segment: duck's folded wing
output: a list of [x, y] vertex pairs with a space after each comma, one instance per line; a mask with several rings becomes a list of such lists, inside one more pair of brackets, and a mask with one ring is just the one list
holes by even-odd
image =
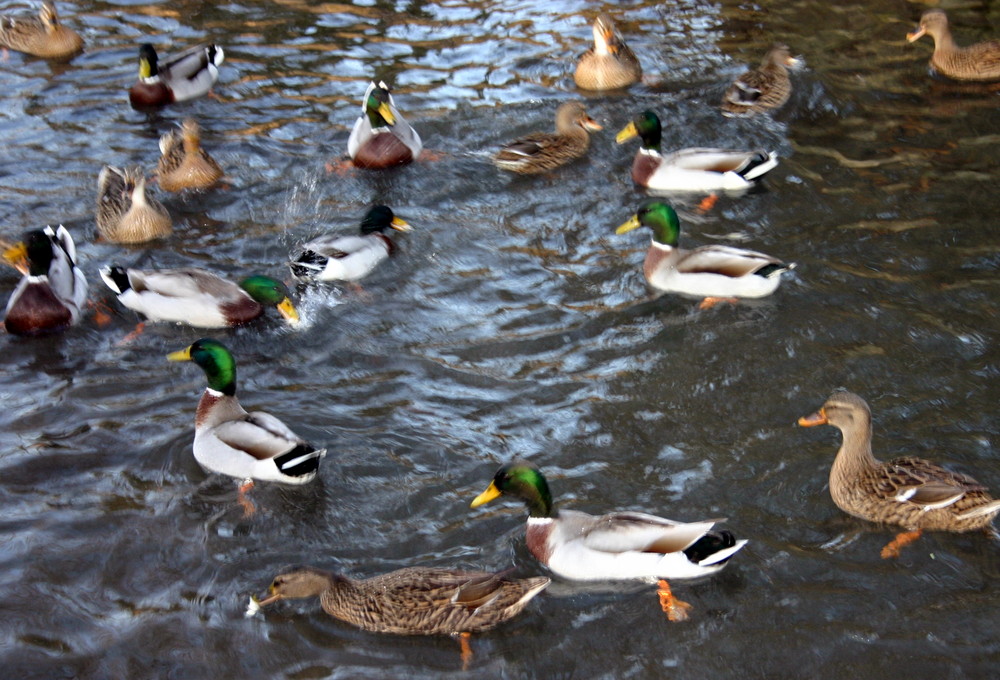
[[682, 523], [643, 513], [621, 512], [595, 517], [593, 523], [585, 533], [583, 539], [587, 548], [608, 552], [634, 551], [668, 553], [684, 550], [704, 535], [718, 520], [711, 520], [689, 523]]
[[278, 419], [268, 414], [254, 411], [241, 420], [225, 422], [214, 428], [214, 433], [222, 442], [231, 447], [243, 451], [260, 460], [268, 459], [290, 450], [303, 441]]
[[706, 246], [689, 252], [676, 263], [676, 270], [682, 273], [712, 273], [735, 278], [751, 274], [769, 264], [780, 264], [779, 260], [763, 253], [724, 246]]
[[130, 283], [137, 292], [147, 290], [165, 296], [172, 297], [191, 298], [206, 295], [217, 298], [227, 298], [239, 293], [239, 288], [235, 284], [203, 270], [188, 268], [154, 271], [129, 270]]

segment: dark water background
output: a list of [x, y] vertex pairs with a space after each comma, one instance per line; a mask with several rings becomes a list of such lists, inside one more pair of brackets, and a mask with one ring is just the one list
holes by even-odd
[[[182, 678], [532, 677], [547, 678], [954, 678], [995, 676], [1000, 658], [997, 544], [982, 535], [928, 534], [894, 562], [877, 556], [892, 532], [844, 517], [832, 504], [825, 481], [839, 439], [833, 429], [802, 430], [792, 425], [840, 385], [867, 397], [875, 413], [877, 455], [923, 454], [969, 472], [1000, 492], [998, 400], [996, 186], [1000, 124], [997, 93], [929, 78], [930, 41], [904, 42], [924, 6], [905, 2], [529, 2], [60, 2], [65, 22], [84, 33], [88, 50], [66, 65], [11, 54], [0, 66], [0, 235], [13, 239], [27, 228], [63, 223], [74, 233], [93, 298], [115, 309], [112, 324], [99, 328], [93, 317], [59, 337], [2, 339], [0, 390], [0, 675], [13, 678]], [[720, 576], [674, 587], [695, 609], [690, 623], [667, 624], [649, 587], [626, 584], [598, 590], [557, 582], [517, 620], [473, 640], [475, 656], [467, 673], [450, 638], [381, 638], [327, 618], [315, 602], [282, 605], [253, 620], [243, 619], [245, 601], [283, 567], [303, 562], [365, 576], [412, 564], [539, 570], [523, 544], [523, 508], [506, 502], [468, 509], [500, 462], [528, 456], [545, 469], [558, 500], [578, 510], [641, 509], [683, 520], [721, 517], [750, 543]], [[235, 351], [243, 404], [277, 412], [299, 432], [331, 449], [317, 484], [297, 490], [258, 486], [259, 515], [243, 519], [232, 480], [206, 476], [190, 456], [194, 408], [205, 381], [200, 369], [163, 358], [204, 333], [170, 325], [151, 326], [136, 342], [120, 345], [137, 318], [117, 305], [96, 275], [99, 265], [204, 266], [237, 277], [254, 271], [288, 277], [284, 263], [296, 244], [328, 230], [352, 230], [371, 201], [386, 202], [415, 227], [394, 259], [364, 281], [363, 292], [335, 285], [300, 290], [304, 327], [290, 332], [273, 315], [245, 329], [212, 333]], [[650, 300], [640, 270], [648, 234], [613, 235], [642, 198], [627, 173], [635, 147], [616, 147], [612, 135], [644, 107], [661, 113], [665, 146], [763, 146], [782, 157], [763, 190], [697, 212], [697, 197], [677, 200], [684, 243], [735, 242], [799, 263], [772, 298], [699, 312], [687, 298]], [[229, 187], [196, 196], [162, 196], [175, 218], [175, 233], [164, 242], [133, 248], [93, 242], [96, 175], [103, 163], [155, 165], [157, 136], [192, 115], [205, 128], [205, 145], [228, 171]], [[589, 21], [601, 8], [614, 11], [648, 78], [625, 94], [584, 97], [602, 125], [587, 159], [552, 174], [526, 180], [499, 173], [487, 156], [515, 134], [549, 128], [558, 102], [576, 96], [572, 65], [590, 39]], [[327, 174], [323, 164], [341, 157], [368, 79], [386, 78], [436, 160], [389, 173]], [[137, 44], [146, 39], [168, 54], [211, 39], [228, 51], [215, 96], [147, 115], [129, 109], [125, 92], [135, 77]], [[724, 120], [716, 108], [724, 87], [779, 39], [806, 59], [790, 103], [774, 117]], [[949, 11], [959, 43], [1000, 37], [1000, 7], [973, 3]], [[0, 289], [13, 290], [18, 274], [3, 268]]]

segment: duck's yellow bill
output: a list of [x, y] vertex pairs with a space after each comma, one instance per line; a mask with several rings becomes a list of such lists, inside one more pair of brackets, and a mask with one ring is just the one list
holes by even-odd
[[828, 420], [825, 411], [821, 408], [820, 410], [810, 415], [802, 417], [798, 419], [798, 425], [805, 427], [809, 427], [827, 424]]
[[619, 144], [623, 143], [628, 140], [638, 136], [638, 131], [633, 121], [631, 122], [616, 134], [616, 142]]
[[378, 111], [382, 118], [390, 125], [394, 125], [396, 120], [394, 115], [388, 103], [382, 102], [379, 107]]
[[623, 234], [642, 226], [637, 215], [633, 215], [630, 219], [618, 227], [615, 231], [616, 234]]
[[166, 356], [169, 361], [191, 361], [190, 347], [170, 353]]
[[495, 499], [501, 495], [501, 491], [496, 487], [495, 483], [491, 482], [487, 489], [475, 498], [469, 507], [475, 508], [487, 503]]
[[295, 324], [299, 323], [300, 319], [299, 313], [290, 299], [286, 297], [276, 306], [280, 314], [286, 319], [289, 324]]
[[390, 225], [394, 229], [403, 232], [407, 232], [412, 231], [412, 226], [405, 221], [398, 217], [394, 217]]

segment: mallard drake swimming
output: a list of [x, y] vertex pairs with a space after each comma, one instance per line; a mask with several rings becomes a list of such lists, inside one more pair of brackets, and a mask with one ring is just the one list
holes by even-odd
[[616, 141], [620, 144], [637, 136], [641, 139], [641, 147], [637, 152], [632, 165], [632, 177], [636, 184], [655, 190], [670, 191], [706, 192], [723, 190], [736, 191], [748, 189], [757, 180], [777, 165], [775, 154], [760, 150], [745, 151], [708, 148], [690, 148], [677, 151], [664, 156], [660, 152], [662, 131], [660, 120], [654, 112], [647, 110], [639, 114], [617, 134]]
[[219, 77], [218, 67], [224, 62], [224, 49], [214, 44], [193, 48], [163, 63], [159, 62], [158, 56], [152, 44], [145, 43], [139, 47], [139, 79], [129, 90], [130, 103], [135, 108], [150, 108], [193, 99], [207, 94]]
[[829, 483], [831, 495], [836, 505], [846, 513], [870, 521], [901, 526], [911, 531], [899, 535], [882, 550], [882, 558], [898, 556], [901, 547], [917, 539], [922, 530], [964, 532], [979, 529], [989, 530], [994, 519], [1000, 511], [1000, 500], [994, 500], [987, 492], [985, 487], [969, 476], [949, 471], [934, 463], [916, 457], [905, 457], [883, 462], [874, 458], [871, 447], [872, 430], [870, 409], [862, 398], [850, 392], [838, 391], [833, 394], [817, 412], [799, 419], [799, 425], [806, 427], [828, 424], [840, 429], [843, 439], [831, 469]]
[[747, 116], [779, 107], [786, 103], [791, 93], [791, 84], [787, 68], [800, 66], [800, 60], [791, 56], [788, 46], [778, 43], [767, 54], [757, 69], [750, 70], [743, 74], [727, 89], [721, 104], [722, 112], [728, 116]]
[[658, 290], [707, 298], [757, 298], [772, 294], [779, 284], [781, 274], [793, 267], [773, 257], [758, 252], [719, 245], [704, 246], [693, 250], [686, 250], [678, 248], [679, 222], [675, 209], [663, 201], [652, 199], [642, 203], [635, 215], [616, 229], [616, 234], [622, 234], [642, 226], [648, 226], [653, 232], [652, 243], [644, 261], [644, 274], [648, 283]]
[[736, 540], [730, 531], [713, 531], [712, 527], [720, 520], [683, 523], [639, 512], [617, 512], [596, 516], [573, 510], [556, 510], [546, 479], [536, 467], [526, 462], [515, 462], [501, 466], [486, 490], [471, 502], [473, 509], [503, 495], [510, 495], [524, 500], [529, 512], [526, 531], [527, 546], [534, 556], [558, 576], [575, 581], [683, 579], [699, 577], [719, 571], [733, 555], [746, 544], [747, 540]]
[[975, 81], [985, 81], [1000, 80], [1000, 41], [986, 41], [962, 48], [954, 43], [945, 11], [938, 9], [932, 9], [923, 13], [918, 27], [906, 35], [908, 42], [913, 42], [925, 35], [930, 35], [934, 41], [935, 47], [930, 63], [933, 68], [943, 75], [956, 80]]
[[165, 207], [159, 201], [146, 196], [146, 180], [143, 171], [136, 167], [121, 169], [110, 166], [104, 166], [99, 176], [96, 214], [97, 228], [101, 237], [108, 241], [118, 243], [139, 243], [170, 235], [172, 228], [172, 221]]
[[590, 90], [603, 90], [624, 88], [640, 80], [642, 76], [641, 66], [635, 55], [625, 42], [610, 16], [602, 13], [593, 23], [594, 46], [581, 55], [574, 73], [574, 80], [579, 87]]
[[253, 479], [299, 485], [312, 481], [316, 476], [320, 461], [326, 455], [326, 449], [317, 449], [289, 429], [281, 420], [265, 412], [246, 412], [236, 397], [236, 363], [227, 348], [215, 340], [203, 338], [184, 349], [166, 355], [170, 361], [192, 361], [204, 370], [208, 379], [208, 385], [199, 402], [196, 413], [193, 452], [196, 460], [205, 470], [242, 479]]
[[76, 253], [74, 241], [68, 231], [61, 225], [54, 231], [49, 225], [42, 229], [29, 231], [21, 242], [4, 251], [3, 258], [14, 265], [21, 260], [27, 260], [28, 271], [15, 288], [7, 304], [4, 322], [6, 330], [11, 334], [28, 335], [63, 330], [79, 321], [87, 294], [87, 281], [76, 263]]
[[174, 192], [186, 189], [205, 189], [216, 183], [223, 175], [223, 170], [218, 164], [201, 146], [200, 131], [198, 124], [193, 119], [186, 119], [179, 130], [172, 130], [161, 137], [159, 144], [161, 155], [157, 169], [157, 180], [161, 190]]
[[305, 244], [302, 251], [290, 265], [293, 275], [300, 279], [328, 281], [333, 280], [355, 281], [367, 275], [381, 262], [394, 252], [396, 247], [390, 238], [382, 232], [388, 228], [403, 232], [411, 231], [411, 226], [393, 213], [391, 209], [383, 205], [376, 205], [370, 208], [361, 222], [360, 236], [332, 234], [319, 237]]
[[422, 149], [421, 137], [405, 120], [396, 107], [388, 86], [382, 81], [371, 83], [365, 93], [362, 105], [362, 114], [355, 123], [348, 141], [348, 152], [355, 166], [370, 169], [382, 169], [409, 163], [419, 157]]
[[0, 16], [0, 47], [6, 48], [43, 58], [58, 59], [69, 57], [81, 51], [83, 47], [83, 40], [76, 32], [62, 25], [58, 17], [54, 4], [47, 1], [42, 4], [38, 18], [29, 17]]
[[588, 131], [595, 131], [603, 128], [589, 116], [581, 102], [570, 101], [562, 104], [557, 110], [555, 120], [556, 131], [552, 133], [537, 132], [525, 136], [503, 146], [494, 157], [494, 162], [499, 168], [521, 174], [536, 174], [556, 168], [584, 155], [589, 147], [590, 139]]
[[265, 305], [276, 306], [280, 314], [291, 324], [297, 323], [300, 317], [291, 300], [289, 291], [283, 283], [269, 277], [257, 275], [246, 278], [238, 285], [202, 269], [192, 268], [152, 270], [127, 269], [117, 266], [102, 267], [100, 273], [103, 280], [116, 294], [121, 304], [145, 316], [151, 321], [172, 321], [202, 328], [217, 328], [234, 326], [249, 322], [263, 314]]

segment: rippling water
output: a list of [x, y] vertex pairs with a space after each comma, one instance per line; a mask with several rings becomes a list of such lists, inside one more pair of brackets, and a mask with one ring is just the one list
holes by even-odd
[[[929, 42], [904, 43], [922, 7], [897, 3], [609, 3], [643, 65], [647, 80], [624, 95], [580, 95], [572, 83], [573, 59], [586, 48], [599, 3], [339, 3], [240, 1], [235, 3], [59, 3], [65, 22], [83, 32], [88, 50], [65, 65], [13, 55], [0, 63], [0, 236], [61, 222], [74, 234], [94, 298], [115, 310], [106, 327], [93, 318], [54, 338], [4, 338], [0, 456], [3, 663], [9, 677], [464, 677], [455, 642], [448, 639], [382, 637], [356, 631], [303, 601], [244, 620], [245, 600], [288, 564], [309, 563], [365, 576], [416, 563], [539, 571], [523, 544], [523, 508], [505, 501], [474, 512], [467, 507], [503, 460], [529, 456], [545, 469], [558, 500], [579, 510], [642, 509], [685, 520], [721, 517], [751, 544], [716, 578], [674, 586], [696, 608], [690, 623], [667, 625], [649, 588], [625, 584], [598, 589], [557, 582], [518, 619], [475, 640], [471, 672], [483, 677], [987, 677], [998, 668], [997, 544], [981, 535], [929, 534], [891, 563], [877, 557], [891, 532], [845, 517], [832, 504], [825, 483], [838, 440], [834, 430], [802, 431], [792, 425], [840, 385], [866, 396], [874, 409], [877, 455], [921, 454], [959, 467], [1000, 491], [995, 457], [998, 356], [996, 221], [991, 199], [1000, 143], [997, 93], [928, 77]], [[284, 263], [296, 244], [330, 230], [352, 230], [372, 201], [386, 202], [414, 226], [395, 258], [355, 288], [332, 286], [299, 289], [304, 328], [289, 332], [272, 315], [248, 328], [216, 333], [236, 354], [243, 404], [273, 411], [330, 452], [318, 483], [295, 491], [260, 484], [253, 494], [262, 512], [244, 520], [232, 480], [205, 476], [190, 455], [194, 408], [205, 381], [200, 369], [163, 358], [202, 333], [162, 324], [121, 345], [137, 318], [115, 302], [96, 275], [100, 265], [205, 266], [233, 276], [256, 272], [288, 276]], [[665, 146], [752, 145], [777, 150], [782, 161], [761, 190], [698, 212], [695, 198], [677, 199], [684, 243], [737, 242], [799, 264], [773, 297], [701, 312], [683, 297], [649, 298], [640, 270], [647, 237], [613, 235], [643, 197], [628, 178], [634, 147], [616, 147], [613, 134], [643, 107], [661, 112]], [[94, 242], [95, 181], [102, 163], [156, 165], [156, 138], [187, 115], [205, 128], [205, 145], [228, 171], [228, 186], [203, 195], [162, 197], [175, 217], [175, 234], [164, 242], [132, 248]], [[393, 83], [398, 105], [421, 132], [432, 159], [386, 174], [326, 172], [341, 157], [367, 81], [374, 76]], [[136, 45], [146, 39], [166, 54], [211, 39], [228, 50], [216, 95], [149, 115], [129, 109], [125, 91], [135, 77]], [[531, 180], [503, 175], [488, 165], [488, 154], [516, 134], [550, 127], [557, 103], [579, 95], [606, 130], [595, 135], [588, 159]], [[726, 85], [779, 39], [805, 58], [791, 102], [772, 119], [724, 120], [715, 108]], [[959, 43], [1000, 37], [1000, 9], [952, 9]], [[18, 275], [4, 267], [0, 287], [12, 291]]]

